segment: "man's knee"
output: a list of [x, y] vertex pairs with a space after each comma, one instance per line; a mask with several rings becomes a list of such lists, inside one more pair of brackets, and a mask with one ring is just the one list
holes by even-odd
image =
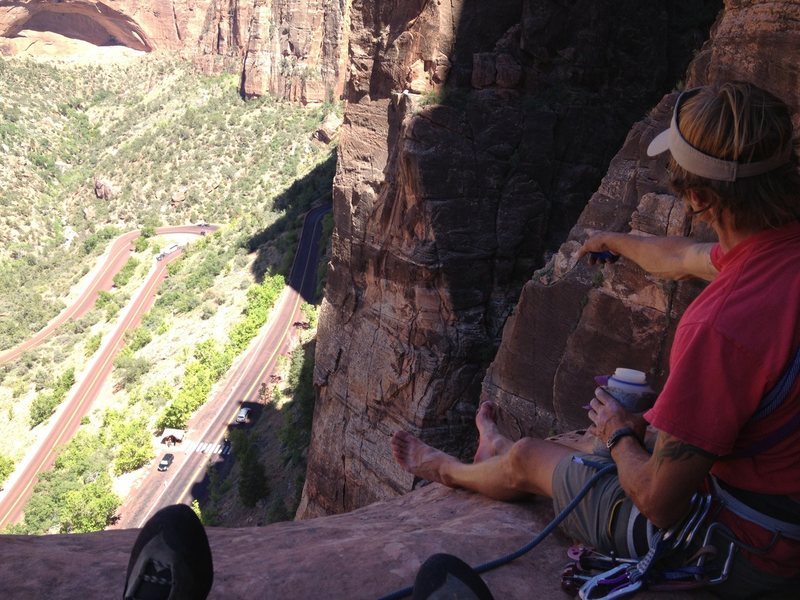
[[523, 437], [515, 442], [509, 451], [508, 469], [507, 476], [511, 487], [520, 491], [531, 491], [532, 473], [535, 468], [537, 451], [540, 447], [542, 440], [528, 437]]

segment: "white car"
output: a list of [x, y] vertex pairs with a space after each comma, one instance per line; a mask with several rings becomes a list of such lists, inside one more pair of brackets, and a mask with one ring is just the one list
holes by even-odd
[[241, 408], [235, 419], [236, 423], [248, 423], [249, 421], [251, 410], [250, 408]]

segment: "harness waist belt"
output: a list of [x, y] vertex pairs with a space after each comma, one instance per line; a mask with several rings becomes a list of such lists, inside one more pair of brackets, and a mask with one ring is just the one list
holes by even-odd
[[789, 538], [793, 540], [800, 541], [800, 525], [786, 522], [760, 512], [744, 503], [722, 487], [715, 477], [710, 477], [715, 497], [721, 501], [725, 507], [738, 516], [759, 526], [772, 532], [780, 533], [784, 537]]

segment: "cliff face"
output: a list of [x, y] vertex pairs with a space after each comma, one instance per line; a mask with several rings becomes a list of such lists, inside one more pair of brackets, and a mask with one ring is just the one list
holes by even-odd
[[0, 0], [0, 37], [12, 38], [24, 29], [51, 31], [100, 46], [123, 45], [141, 51], [179, 51], [207, 72], [242, 72], [242, 94], [247, 96], [270, 95], [306, 103], [338, 99], [341, 95], [345, 74], [344, 64], [347, 41], [349, 0], [170, 0], [123, 0], [115, 2], [103, 2], [96, 0]]
[[[349, 510], [407, 489], [411, 480], [395, 466], [387, 440], [397, 428], [414, 429], [435, 445], [453, 450], [468, 448], [474, 429], [472, 420], [485, 372], [499, 344], [503, 327], [525, 283], [572, 227], [632, 124], [680, 79], [693, 49], [699, 47], [720, 5], [713, 3], [582, 2], [568, 3], [501, 0], [490, 4], [466, 1], [449, 3], [405, 2], [396, 7], [370, 2], [353, 2], [346, 112], [334, 189], [334, 249], [319, 333], [315, 378], [319, 391], [305, 490], [299, 516], [312, 516]], [[556, 354], [536, 359], [557, 363]], [[567, 332], [567, 322], [552, 327]]]
[[[644, 234], [690, 235], [698, 239], [710, 239], [708, 231], [697, 228], [686, 218], [681, 202], [667, 191], [664, 157], [649, 160], [644, 150], [655, 135], [668, 126], [676, 94], [668, 94], [644, 120], [636, 124], [564, 244], [550, 262], [526, 284], [514, 314], [505, 327], [502, 346], [484, 381], [483, 395], [504, 406], [506, 431], [517, 435], [536, 434], [587, 426], [585, 412], [580, 408], [595, 387], [592, 375], [611, 372], [615, 366], [627, 366], [648, 371], [657, 388], [667, 375], [669, 349], [677, 320], [702, 287], [696, 282], [671, 283], [653, 278], [625, 260], [601, 270], [574, 264], [573, 254], [592, 229], [635, 230]], [[791, 49], [800, 45], [800, 30], [786, 26], [798, 22], [800, 7], [796, 3], [729, 1], [712, 31], [711, 37], [689, 66], [685, 80], [685, 88], [739, 78], [750, 81], [776, 94], [794, 108], [795, 129], [800, 125], [800, 85], [800, 68]]]
[[322, 102], [340, 98], [344, 84], [345, 68], [345, 51], [347, 46], [349, 1], [327, 0], [285, 0], [269, 3], [256, 3], [244, 61], [242, 92], [249, 97], [268, 93], [294, 101], [309, 102]]

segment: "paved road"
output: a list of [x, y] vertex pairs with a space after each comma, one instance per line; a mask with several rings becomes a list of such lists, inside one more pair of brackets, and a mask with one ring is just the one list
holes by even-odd
[[[48, 422], [32, 439], [34, 445], [6, 483], [0, 497], [0, 528], [19, 520], [39, 474], [50, 467], [56, 458], [59, 448], [69, 441], [78, 429], [81, 419], [88, 411], [113, 367], [113, 359], [123, 345], [125, 331], [137, 326], [142, 316], [154, 304], [157, 289], [166, 277], [167, 265], [182, 255], [179, 249], [160, 261], [155, 261], [145, 282], [131, 301], [120, 313], [120, 319], [115, 329], [104, 341], [82, 375], [78, 375], [78, 383]], [[79, 316], [90, 309], [100, 290], [109, 288], [114, 275], [126, 262], [132, 241], [140, 234], [137, 230], [123, 235], [112, 243], [112, 251], [108, 253], [106, 261], [76, 302], [28, 341], [7, 352], [7, 356], [16, 356], [43, 340], [67, 319]], [[216, 228], [208, 227], [183, 226], [156, 229], [157, 234], [199, 234]], [[4, 355], [3, 360], [12, 360]]]
[[[14, 347], [0, 353], [0, 364], [12, 361], [28, 350], [38, 345], [48, 337], [59, 327], [70, 319], [78, 319], [89, 311], [94, 305], [100, 291], [109, 291], [113, 285], [113, 278], [126, 263], [133, 249], [133, 243], [140, 235], [140, 231], [136, 230], [122, 235], [116, 238], [109, 249], [105, 254], [106, 258], [75, 302], [63, 311], [43, 328], [28, 339]], [[156, 235], [185, 234], [200, 235], [206, 232], [217, 230], [218, 226], [210, 225], [205, 227], [191, 226], [163, 227], [156, 229]]]
[[[314, 297], [322, 218], [331, 208], [322, 205], [307, 214], [287, 287], [280, 296], [261, 334], [252, 342], [249, 350], [227, 378], [220, 393], [206, 403], [190, 423], [190, 432], [199, 434], [191, 446], [188, 438], [184, 443], [182, 452], [173, 452], [177, 458], [167, 472], [152, 471], [125, 501], [117, 527], [139, 527], [160, 507], [180, 502], [190, 503], [193, 496], [200, 494], [207, 464], [206, 453], [230, 459], [230, 450], [220, 443], [242, 404], [257, 408], [259, 386], [273, 370], [278, 357], [288, 341], [293, 325], [298, 319], [303, 298], [310, 299]], [[113, 358], [122, 346], [125, 330], [137, 326], [141, 317], [154, 303], [157, 289], [166, 276], [166, 266], [181, 255], [175, 252], [156, 263], [153, 271], [137, 295], [123, 311], [121, 321], [110, 338], [104, 342], [80, 383], [51, 418], [46, 430], [38, 435], [39, 447], [29, 454], [11, 477], [0, 497], [0, 528], [19, 520], [39, 474], [51, 466], [57, 455], [57, 449], [74, 435], [113, 366]], [[126, 263], [132, 242], [140, 234], [136, 231], [123, 235], [113, 243], [106, 261], [76, 302], [30, 340], [0, 355], [0, 362], [10, 360], [43, 340], [68, 319], [80, 316], [92, 307], [100, 289], [110, 289], [114, 274]], [[156, 229], [157, 234], [200, 234], [217, 228], [211, 225], [205, 227], [189, 226]]]
[[259, 418], [263, 407], [258, 401], [261, 384], [267, 380], [274, 369], [278, 358], [287, 346], [295, 324], [300, 318], [300, 306], [304, 299], [313, 299], [316, 288], [316, 274], [319, 257], [318, 244], [322, 227], [322, 218], [330, 209], [329, 205], [313, 209], [307, 214], [287, 287], [283, 291], [271, 313], [267, 323], [240, 360], [226, 378], [219, 393], [208, 401], [189, 422], [185, 442], [175, 447], [163, 448], [162, 454], [169, 451], [175, 455], [175, 460], [167, 472], [158, 472], [154, 467], [130, 494], [119, 510], [120, 517], [114, 528], [141, 527], [148, 518], [161, 507], [178, 503], [190, 504], [193, 499], [202, 499], [205, 494], [207, 468], [210, 463], [229, 462], [236, 459], [223, 442], [230, 428], [249, 426], [234, 424], [235, 417], [242, 406], [251, 407], [253, 415], [251, 423]]

